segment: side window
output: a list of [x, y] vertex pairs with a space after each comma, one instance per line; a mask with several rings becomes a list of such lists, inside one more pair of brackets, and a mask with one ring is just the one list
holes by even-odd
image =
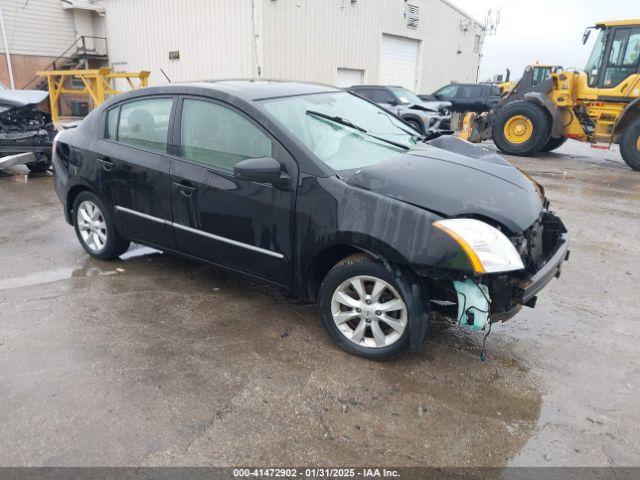
[[437, 93], [438, 95], [442, 97], [451, 98], [455, 97], [458, 90], [459, 85], [450, 85], [440, 89]]
[[494, 96], [501, 96], [500, 89], [499, 87], [494, 85], [494, 86], [491, 87], [491, 95]]
[[105, 138], [115, 140], [117, 139], [117, 131], [118, 119], [120, 108], [119, 106], [111, 109], [107, 111], [107, 116], [106, 127]]
[[533, 85], [536, 85], [546, 80], [551, 77], [551, 68], [541, 67], [534, 67], [533, 81]]
[[623, 56], [622, 64], [626, 66], [630, 65], [633, 66], [637, 65], [640, 57], [640, 28], [635, 28], [631, 30], [624, 57]]
[[164, 153], [166, 152], [169, 121], [173, 99], [164, 97], [132, 101], [121, 105], [117, 140], [121, 143]]
[[640, 28], [620, 28], [615, 31], [615, 35], [611, 44], [608, 63], [605, 72], [603, 82], [603, 87], [608, 88], [613, 88], [622, 82], [630, 75], [636, 72], [640, 55]]
[[[477, 87], [472, 85], [463, 85], [458, 89], [457, 93], [456, 98], [461, 99], [469, 99], [474, 98], [476, 91], [477, 93], [477, 88], [480, 88], [480, 93], [481, 91], [481, 87]], [[479, 96], [481, 95], [476, 95]]]
[[373, 101], [377, 103], [384, 103], [393, 104], [397, 102], [395, 98], [392, 93], [382, 89], [377, 89], [373, 91]]
[[181, 132], [181, 154], [185, 159], [231, 171], [237, 162], [249, 158], [272, 157], [272, 144], [270, 139], [256, 126], [242, 115], [228, 108], [212, 102], [185, 98], [182, 109]]
[[373, 91], [369, 89], [356, 89], [358, 90], [354, 90], [354, 93], [369, 100], [373, 101]]

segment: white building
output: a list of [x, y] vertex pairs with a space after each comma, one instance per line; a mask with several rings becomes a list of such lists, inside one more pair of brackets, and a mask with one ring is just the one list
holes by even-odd
[[[81, 52], [95, 64], [108, 62], [115, 70], [151, 70], [150, 84], [160, 84], [168, 82], [162, 71], [173, 81], [231, 78], [262, 78], [313, 81], [341, 86], [363, 83], [403, 85], [420, 93], [429, 92], [450, 81], [471, 82], [476, 80], [480, 61], [484, 30], [478, 22], [445, 0], [28, 0], [0, 0], [11, 58], [19, 70], [18, 89], [35, 73], [35, 66], [41, 69], [82, 35], [90, 45]], [[0, 60], [0, 77], [7, 84], [6, 63]], [[102, 40], [88, 37], [106, 37], [106, 49]]]

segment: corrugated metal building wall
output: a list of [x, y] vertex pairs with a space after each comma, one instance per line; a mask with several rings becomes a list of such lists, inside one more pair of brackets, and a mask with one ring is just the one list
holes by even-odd
[[[483, 34], [482, 29], [467, 16], [443, 0], [350, 0], [101, 0], [106, 12], [105, 18], [111, 64], [119, 70], [149, 69], [153, 72], [151, 84], [166, 83], [160, 72], [161, 67], [173, 81], [207, 79], [256, 77], [259, 69], [263, 78], [302, 80], [333, 84], [338, 83], [338, 69], [362, 70], [364, 83], [380, 83], [383, 34], [412, 39], [417, 43], [416, 74], [413, 89], [425, 93], [451, 81], [475, 81], [480, 58], [479, 52], [474, 50], [475, 37]], [[416, 29], [407, 26], [408, 4], [419, 7], [419, 21]], [[169, 60], [169, 51], [179, 51], [179, 60]]]
[[[0, 4], [3, 13], [9, 50], [13, 54], [47, 56], [56, 57], [69, 47], [76, 38], [73, 13], [69, 10], [64, 10], [60, 0], [30, 0], [29, 2], [12, 0], [0, 0]], [[0, 52], [4, 52], [4, 46], [0, 40]]]
[[[161, 67], [173, 81], [223, 78], [250, 77], [255, 68], [252, 35], [252, 0], [104, 0], [100, 3], [105, 7], [106, 34], [108, 41], [110, 64], [117, 70], [148, 70], [152, 71], [151, 84], [167, 83], [160, 71]], [[169, 51], [180, 51], [180, 60], [169, 60]]]

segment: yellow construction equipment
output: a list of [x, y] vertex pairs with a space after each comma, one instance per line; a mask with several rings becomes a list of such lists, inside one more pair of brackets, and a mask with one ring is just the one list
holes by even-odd
[[[87, 96], [90, 100], [92, 108], [99, 106], [111, 95], [115, 95], [123, 92], [113, 88], [112, 81], [116, 79], [125, 79], [132, 90], [147, 86], [150, 72], [146, 71], [134, 72], [113, 72], [109, 67], [100, 69], [72, 70], [54, 70], [38, 71], [36, 75], [47, 78], [52, 120], [57, 123], [60, 115], [59, 108], [59, 100], [61, 95], [66, 94]], [[67, 88], [65, 85], [70, 78], [79, 78], [83, 83], [84, 89]]]
[[536, 70], [542, 76], [532, 86], [517, 86], [484, 118], [467, 116], [462, 136], [472, 141], [480, 141], [490, 137], [503, 153], [526, 156], [558, 148], [568, 138], [591, 143], [594, 148], [609, 148], [613, 144], [619, 144], [622, 157], [632, 169], [640, 171], [640, 19], [599, 22], [585, 31], [583, 43], [587, 41], [592, 30], [598, 30], [599, 34], [584, 71], [573, 71], [550, 65], [535, 65], [527, 67], [535, 80]]

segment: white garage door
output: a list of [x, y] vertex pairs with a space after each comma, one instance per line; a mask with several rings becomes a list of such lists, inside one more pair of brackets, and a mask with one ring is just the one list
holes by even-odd
[[418, 49], [418, 41], [413, 39], [383, 34], [380, 67], [380, 79], [379, 83], [383, 85], [397, 85], [405, 87], [411, 90], [415, 90], [416, 86], [417, 61]]
[[343, 88], [355, 85], [360, 85], [363, 83], [364, 75], [364, 71], [357, 69], [342, 68], [338, 67], [337, 70], [337, 76], [336, 87]]

